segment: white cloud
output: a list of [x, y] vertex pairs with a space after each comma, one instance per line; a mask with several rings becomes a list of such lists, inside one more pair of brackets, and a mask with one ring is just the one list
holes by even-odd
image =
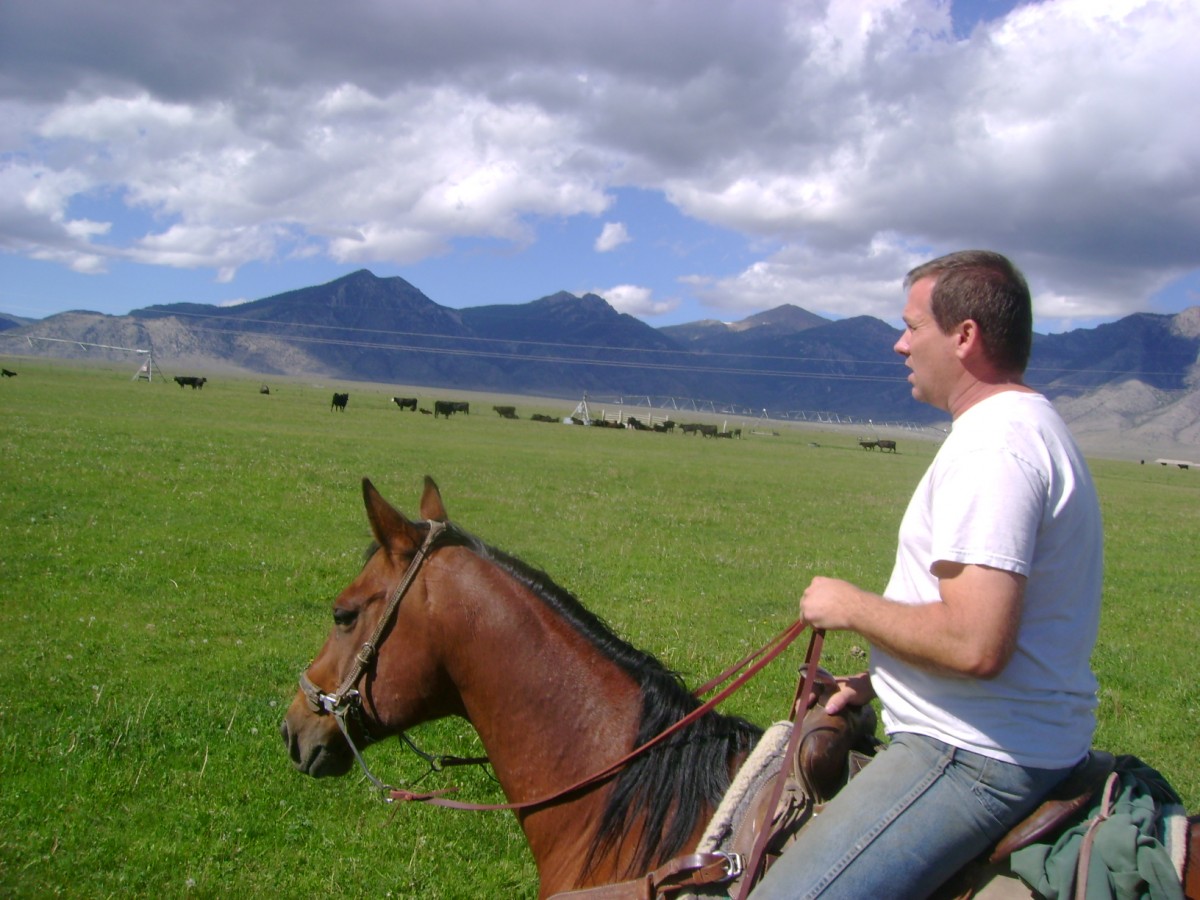
[[626, 225], [620, 222], [608, 222], [604, 224], [601, 234], [597, 238], [594, 245], [595, 252], [604, 253], [609, 252], [631, 240]]
[[[544, 224], [609, 215], [617, 187], [661, 192], [686, 215], [770, 248], [723, 271], [716, 255], [688, 259], [667, 278], [718, 309], [747, 313], [786, 301], [833, 315], [879, 314], [890, 305], [907, 262], [962, 246], [988, 246], [1010, 253], [1028, 272], [1048, 313], [1067, 320], [1139, 310], [1164, 283], [1200, 268], [1200, 135], [1188, 113], [1200, 75], [1200, 6], [1190, 0], [1040, 0], [957, 38], [945, 0], [787, 0], [750, 4], [729, 0], [581, 0], [567, 4], [361, 1], [352, 17], [319, 5], [299, 14], [284, 0], [163, 3], [135, 0], [100, 8], [83, 0], [39, 0], [5, 5], [6, 52], [0, 59], [0, 249], [97, 273], [112, 257], [171, 267], [211, 269], [226, 280], [249, 262], [321, 255], [339, 262], [408, 264], [453, 250], [463, 238], [504, 242], [517, 252], [537, 247]], [[638, 237], [638, 248], [650, 246], [651, 228], [622, 208], [591, 246], [603, 254]], [[629, 309], [664, 306], [629, 288]], [[97, 212], [97, 196], [109, 197], [111, 216]]]
[[270, 258], [276, 242], [271, 228], [225, 228], [176, 224], [164, 231], [144, 238], [128, 251], [128, 258], [140, 262], [179, 268], [211, 267], [216, 269], [218, 282], [229, 282], [238, 267], [254, 260]]
[[635, 285], [623, 284], [606, 289], [598, 289], [591, 292], [603, 297], [616, 311], [636, 316], [657, 316], [666, 314], [674, 310], [678, 304], [678, 300], [655, 301], [651, 289]]
[[866, 252], [819, 249], [797, 244], [790, 245], [728, 278], [718, 279], [690, 279], [691, 286], [708, 306], [739, 317], [790, 303], [827, 316], [869, 315], [896, 322], [903, 306], [902, 282], [904, 273], [933, 254], [905, 245], [895, 234], [877, 237]]
[[106, 271], [109, 252], [94, 245], [94, 239], [105, 235], [111, 230], [111, 223], [71, 216], [69, 210], [71, 198], [90, 189], [90, 185], [82, 173], [75, 171], [57, 171], [44, 165], [16, 162], [6, 165], [0, 164], [0, 250], [29, 256], [35, 259], [57, 263], [83, 274], [96, 274]]

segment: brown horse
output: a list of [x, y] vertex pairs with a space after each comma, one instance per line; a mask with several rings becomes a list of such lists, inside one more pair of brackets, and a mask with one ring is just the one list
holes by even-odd
[[[411, 521], [389, 505], [366, 479], [363, 496], [375, 541], [363, 570], [333, 603], [334, 626], [283, 721], [281, 732], [296, 768], [315, 777], [346, 774], [355, 758], [334, 716], [319, 703], [349, 679], [357, 684], [360, 710], [345, 720], [350, 738], [360, 747], [430, 720], [455, 715], [468, 719], [477, 731], [506, 797], [515, 802], [545, 797], [608, 766], [701, 705], [673, 671], [621, 639], [545, 575], [448, 524], [426, 556], [422, 546], [433, 525], [448, 521], [437, 486], [427, 477], [419, 511], [425, 521]], [[539, 871], [541, 895], [636, 876], [695, 846], [734, 774], [762, 732], [742, 719], [709, 712], [601, 783], [552, 802], [516, 812]], [[373, 660], [356, 666], [356, 654], [372, 637], [395, 594], [395, 621], [383, 626]]]

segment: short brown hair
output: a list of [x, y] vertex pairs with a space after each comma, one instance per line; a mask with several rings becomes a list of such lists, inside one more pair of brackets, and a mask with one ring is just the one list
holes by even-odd
[[1023, 373], [1029, 361], [1032, 343], [1032, 301], [1027, 282], [1015, 265], [1003, 255], [991, 251], [967, 250], [945, 255], [916, 267], [906, 275], [905, 290], [918, 281], [931, 277], [936, 279], [931, 298], [931, 311], [942, 333], [948, 333], [961, 322], [970, 319], [978, 324], [985, 353], [992, 362], [1006, 371]]

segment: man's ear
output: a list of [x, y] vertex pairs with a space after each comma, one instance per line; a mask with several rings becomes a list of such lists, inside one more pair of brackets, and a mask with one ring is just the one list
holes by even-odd
[[965, 319], [954, 328], [956, 354], [960, 360], [964, 360], [972, 356], [983, 352], [982, 336], [977, 322], [972, 319]]

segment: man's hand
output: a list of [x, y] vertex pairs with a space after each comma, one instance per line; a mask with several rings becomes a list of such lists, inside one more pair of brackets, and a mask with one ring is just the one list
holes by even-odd
[[851, 583], [838, 579], [818, 576], [814, 578], [801, 597], [799, 605], [801, 619], [813, 628], [829, 630], [845, 630], [854, 628], [853, 622], [854, 610], [857, 603], [861, 602], [863, 591]]
[[876, 696], [871, 683], [869, 673], [864, 672], [856, 675], [837, 677], [835, 681], [836, 685], [835, 691], [825, 703], [825, 709], [828, 714], [835, 715], [850, 706], [865, 706]]

